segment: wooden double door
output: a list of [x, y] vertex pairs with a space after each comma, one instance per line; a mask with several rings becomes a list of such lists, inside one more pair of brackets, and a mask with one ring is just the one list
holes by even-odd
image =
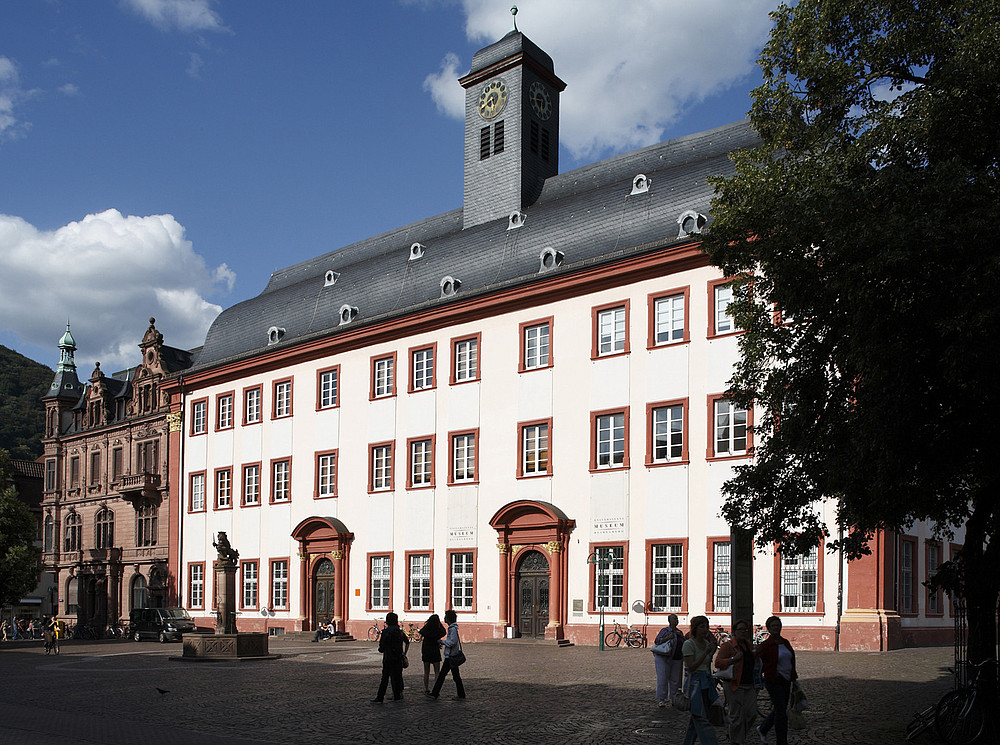
[[323, 623], [333, 619], [335, 615], [335, 568], [333, 562], [328, 559], [323, 559], [317, 564], [315, 572], [313, 593], [314, 603], [314, 624]]
[[549, 619], [549, 591], [550, 583], [548, 559], [539, 551], [530, 551], [519, 561], [516, 575], [518, 631], [522, 637], [544, 638]]

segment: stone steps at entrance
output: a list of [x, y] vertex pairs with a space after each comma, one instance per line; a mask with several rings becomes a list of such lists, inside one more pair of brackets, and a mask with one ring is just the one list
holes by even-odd
[[509, 645], [537, 645], [562, 648], [575, 646], [572, 642], [567, 639], [560, 639], [556, 640], [526, 637], [520, 637], [512, 639], [505, 638], [487, 639], [477, 643], [482, 644]]

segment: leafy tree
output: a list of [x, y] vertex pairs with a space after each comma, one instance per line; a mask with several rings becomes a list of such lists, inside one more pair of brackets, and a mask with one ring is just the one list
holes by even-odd
[[36, 523], [27, 506], [19, 497], [11, 479], [10, 456], [6, 451], [0, 450], [0, 606], [12, 603], [31, 592], [37, 584], [39, 569], [37, 548], [34, 544], [36, 533]]
[[904, 531], [916, 520], [928, 520], [944, 535], [965, 524], [965, 546], [959, 561], [969, 613], [971, 661], [996, 657], [996, 612], [1000, 579], [1000, 464], [988, 432], [1000, 416], [997, 363], [1000, 346], [1000, 183], [1000, 14], [996, 3], [960, 0], [802, 0], [772, 13], [776, 25], [760, 59], [764, 83], [754, 91], [751, 119], [762, 139], [759, 147], [735, 154], [736, 175], [715, 180], [714, 222], [704, 244], [713, 262], [736, 281], [731, 312], [741, 329], [741, 356], [730, 384], [733, 398], [762, 412], [755, 424], [755, 458], [726, 485], [725, 517], [733, 524], [753, 529], [761, 546], [776, 541], [800, 551], [831, 531], [815, 510], [818, 501], [836, 500], [839, 539], [826, 543], [853, 558], [867, 552], [867, 541], [879, 530]]
[[1, 345], [0, 346], [0, 448], [7, 449], [14, 457], [32, 459], [42, 454], [41, 439], [44, 427], [44, 407], [40, 399], [47, 391], [54, 374], [51, 369]]

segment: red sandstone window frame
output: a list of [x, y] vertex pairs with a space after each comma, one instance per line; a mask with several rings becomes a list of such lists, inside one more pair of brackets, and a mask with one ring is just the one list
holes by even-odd
[[732, 330], [717, 331], [716, 315], [717, 311], [716, 304], [716, 297], [717, 289], [733, 283], [735, 278], [730, 277], [711, 280], [708, 281], [707, 286], [708, 321], [707, 338], [712, 339], [736, 335], [744, 332], [736, 324], [735, 320], [730, 316], [732, 326]]
[[[404, 611], [409, 612], [416, 612], [433, 613], [434, 609], [434, 549], [427, 549], [425, 550], [419, 550], [405, 551], [406, 591], [404, 601]], [[429, 603], [427, 607], [415, 606], [411, 604], [411, 577], [412, 571], [411, 556], [429, 556]]]
[[[450, 340], [449, 346], [451, 355], [449, 366], [450, 374], [449, 385], [461, 385], [479, 381], [481, 376], [482, 348], [482, 332], [472, 334], [467, 334], [462, 336], [454, 337]], [[459, 344], [470, 342], [475, 340], [476, 348], [476, 362], [473, 375], [469, 377], [458, 379], [457, 372], [458, 355], [456, 349]]]
[[[425, 344], [409, 348], [407, 355], [409, 367], [407, 374], [407, 392], [412, 394], [437, 389], [437, 377], [436, 372], [438, 359], [437, 352], [437, 342], [429, 344]], [[422, 352], [430, 352], [431, 359], [430, 374], [430, 384], [425, 386], [417, 387], [415, 385], [416, 364], [415, 357]]]
[[[708, 536], [706, 540], [707, 550], [707, 583], [705, 612], [720, 615], [731, 615], [732, 601], [732, 583], [733, 559], [731, 535], [720, 535], [718, 536]], [[730, 544], [730, 566], [729, 570], [730, 576], [730, 608], [726, 610], [715, 609], [715, 548], [716, 544]]]
[[[516, 479], [530, 479], [551, 477], [553, 473], [552, 451], [553, 439], [553, 418], [517, 422], [517, 453], [518, 457], [516, 469]], [[546, 469], [529, 473], [525, 471], [525, 430], [530, 427], [546, 426], [547, 445], [545, 450], [546, 456]]]
[[[406, 490], [421, 490], [434, 488], [435, 484], [436, 458], [436, 433], [427, 435], [412, 437], [408, 438], [406, 442], [407, 453]], [[414, 445], [421, 442], [429, 442], [430, 466], [429, 483], [414, 484], [413, 480], [413, 468], [414, 464], [413, 451]]]
[[[206, 562], [189, 562], [187, 566], [187, 609], [202, 610], [205, 608], [205, 598], [208, 589], [207, 574], [205, 570]], [[194, 585], [193, 572], [194, 568], [200, 568], [201, 572], [201, 596], [200, 603], [195, 603], [193, 592]]]
[[[240, 566], [239, 604], [240, 610], [248, 610], [257, 611], [260, 607], [260, 565], [259, 558], [241, 559]], [[244, 603], [246, 596], [246, 567], [249, 565], [254, 565], [256, 572], [256, 602], [252, 605], [248, 605]]]
[[653, 560], [654, 546], [671, 546], [680, 545], [682, 565], [681, 570], [682, 585], [681, 604], [678, 608], [666, 608], [662, 610], [650, 610], [648, 615], [658, 615], [663, 616], [672, 613], [680, 615], [688, 615], [689, 537], [678, 537], [674, 538], [667, 538], [645, 539], [645, 600], [647, 607], [653, 608]]
[[[240, 486], [241, 494], [240, 501], [241, 507], [246, 507], [253, 508], [260, 507], [263, 487], [262, 480], [262, 461], [246, 463], [241, 465], [241, 481]], [[257, 502], [247, 502], [246, 482], [247, 470], [254, 467], [257, 467]]]
[[[394, 491], [395, 487], [395, 440], [385, 441], [370, 443], [367, 450], [368, 456], [368, 480], [367, 489], [369, 494], [382, 493], [390, 493]], [[374, 461], [376, 449], [388, 448], [388, 485], [376, 487], [375, 480], [375, 466]]]
[[[589, 547], [589, 556], [599, 549], [616, 548], [621, 547], [623, 551], [622, 588], [622, 602], [620, 607], [610, 605], [605, 608], [605, 613], [628, 613], [627, 609], [629, 593], [629, 540], [621, 540], [590, 542]], [[592, 614], [600, 614], [600, 608], [596, 605], [597, 581], [599, 568], [597, 563], [588, 562], [589, 575], [588, 580], [589, 585], [588, 594], [588, 611]]]
[[[208, 499], [207, 490], [208, 486], [207, 481], [207, 470], [202, 470], [189, 473], [188, 478], [187, 513], [202, 513], [206, 512]], [[200, 477], [202, 481], [202, 504], [200, 508], [194, 508], [194, 482], [196, 477]]]
[[[216, 432], [233, 429], [235, 420], [235, 409], [234, 390], [216, 394], [215, 401], [215, 426], [214, 428]], [[223, 419], [224, 410], [223, 401], [228, 398], [228, 424]]]
[[[339, 408], [340, 404], [341, 382], [341, 367], [340, 364], [322, 368], [316, 371], [316, 411], [325, 411]], [[323, 405], [323, 377], [329, 373], [334, 373], [336, 380], [336, 389], [333, 395], [334, 400], [332, 404]]]
[[[339, 475], [339, 449], [329, 449], [331, 450], [316, 451], [314, 459], [314, 486], [313, 499], [330, 499], [338, 497]], [[332, 481], [333, 481], [331, 493], [325, 494], [321, 493], [320, 487], [321, 465], [321, 460], [328, 457], [333, 457], [333, 472]]]
[[[229, 510], [233, 508], [233, 469], [231, 465], [225, 467], [214, 469], [213, 482], [213, 509], [217, 511], [222, 510]], [[221, 488], [220, 490], [220, 479], [223, 473], [228, 473], [229, 481], [228, 492], [228, 505], [220, 505]]]
[[[592, 339], [591, 360], [612, 358], [630, 354], [630, 299], [626, 299], [591, 307], [591, 319]], [[622, 350], [612, 350], [604, 353], [600, 352], [600, 317], [604, 312], [619, 310], [624, 310], [624, 337]]]
[[[208, 431], [208, 397], [191, 400], [191, 419], [189, 433], [190, 437], [207, 435]], [[202, 408], [202, 413], [201, 417], [198, 416], [197, 411]]]
[[[651, 293], [647, 296], [647, 350], [667, 348], [690, 343], [690, 285], [674, 288], [659, 292]], [[656, 324], [656, 306], [659, 301], [670, 299], [682, 296], [684, 305], [683, 314], [683, 330], [681, 339], [656, 342], [657, 331]]]
[[[272, 459], [271, 458], [269, 472], [270, 476], [269, 483], [269, 493], [268, 498], [271, 505], [280, 504], [289, 504], [292, 500], [292, 456], [286, 456]], [[277, 499], [276, 495], [277, 475], [277, 469], [278, 465], [283, 463], [287, 464], [287, 499]]]
[[[920, 566], [918, 548], [918, 538], [912, 535], [900, 534], [896, 562], [896, 579], [899, 596], [897, 613], [903, 618], [914, 618], [920, 615], [919, 597], [920, 575]], [[911, 554], [910, 581], [910, 590], [909, 599], [911, 606], [910, 611], [904, 611], [902, 552], [904, 544], [909, 545]]]
[[[371, 612], [391, 612], [393, 609], [393, 586], [394, 564], [394, 556], [392, 552], [380, 551], [382, 552], [367, 552], [366, 559], [367, 591], [366, 594], [366, 611]], [[372, 570], [372, 561], [376, 558], [388, 558], [388, 591], [387, 595], [388, 599], [385, 607], [373, 605], [372, 600], [373, 583]]]
[[782, 567], [781, 556], [776, 543], [773, 548], [773, 582], [772, 615], [783, 617], [787, 616], [796, 617], [815, 616], [825, 614], [824, 584], [825, 540], [821, 539], [817, 547], [817, 604], [815, 609], [803, 611], [782, 610]]
[[[550, 316], [520, 323], [518, 331], [519, 337], [518, 373], [524, 373], [551, 368], [554, 364], [553, 344], [554, 338], [554, 316]], [[543, 326], [547, 326], [548, 342], [547, 360], [545, 364], [539, 364], [528, 366], [527, 361], [528, 352], [527, 337], [529, 331]]]
[[[394, 351], [390, 353], [374, 355], [370, 357], [370, 378], [369, 401], [393, 398], [397, 395], [398, 385], [398, 376], [397, 353]], [[379, 363], [389, 362], [391, 378], [389, 382], [387, 393], [378, 393], [377, 378], [377, 370]]]
[[[943, 590], [939, 588], [933, 592], [928, 586], [924, 585], [925, 593], [925, 615], [929, 618], [940, 618], [944, 616]], [[934, 576], [931, 572], [930, 561], [930, 552], [932, 547], [936, 547], [938, 555], [938, 571], [944, 560], [944, 547], [942, 541], [931, 539], [924, 539], [924, 580], [929, 581]], [[936, 597], [938, 610], [933, 612], [930, 609], [930, 600], [932, 596]]]
[[[447, 594], [446, 609], [454, 610], [458, 614], [473, 614], [478, 612], [478, 548], [474, 547], [447, 548]], [[453, 554], [469, 554], [472, 553], [472, 602], [470, 608], [457, 608], [453, 606]]]
[[[294, 415], [294, 377], [286, 377], [272, 381], [271, 391], [272, 390], [271, 420], [290, 418]], [[286, 384], [288, 385], [288, 400], [287, 412], [281, 413], [278, 408], [279, 402], [278, 388]]]
[[[291, 566], [290, 557], [274, 557], [269, 560], [268, 585], [269, 592], [268, 605], [269, 610], [289, 610], [291, 606]], [[285, 601], [284, 605], [277, 605], [275, 602], [275, 590], [276, 586], [275, 577], [275, 567], [281, 563], [285, 563]], [[259, 597], [259, 585], [258, 587], [258, 599]]]
[[[480, 478], [480, 467], [481, 443], [479, 427], [465, 430], [452, 431], [448, 433], [448, 469], [447, 482], [449, 486], [463, 486], [479, 484]], [[473, 451], [472, 463], [473, 478], [456, 479], [456, 459], [455, 455], [456, 439], [461, 438], [468, 438], [471, 437], [473, 442]]]
[[720, 461], [752, 458], [753, 454], [753, 438], [754, 410], [752, 405], [746, 409], [746, 448], [744, 452], [725, 454], [720, 455], [716, 454], [716, 404], [721, 401], [729, 401], [735, 405], [724, 393], [707, 395], [707, 420], [708, 424], [706, 456], [706, 461]]
[[[590, 460], [589, 469], [591, 473], [600, 473], [630, 469], [630, 407], [590, 411]], [[623, 459], [621, 464], [599, 465], [598, 446], [598, 419], [614, 415], [623, 414], [624, 439], [623, 444]]]
[[[681, 398], [648, 403], [646, 407], [646, 436], [645, 465], [650, 468], [656, 468], [690, 464], [689, 411], [689, 398]], [[677, 406], [681, 406], [681, 419], [682, 423], [681, 434], [682, 440], [681, 447], [682, 451], [679, 459], [654, 460], [655, 442], [655, 434], [653, 430], [654, 419], [653, 421], [654, 410]]]
[[[249, 426], [261, 424], [263, 416], [262, 414], [263, 400], [263, 386], [259, 384], [257, 385], [245, 387], [242, 394], [242, 426]], [[257, 410], [256, 419], [250, 420], [248, 416], [249, 409], [248, 400], [250, 393], [255, 391], [257, 394]]]

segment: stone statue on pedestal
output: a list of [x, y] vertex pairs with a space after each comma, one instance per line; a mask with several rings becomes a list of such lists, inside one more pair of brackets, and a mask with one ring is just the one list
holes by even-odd
[[220, 531], [212, 545], [218, 550], [218, 559], [214, 564], [217, 617], [216, 622], [216, 634], [236, 634], [236, 584], [235, 580], [238, 563], [239, 552], [232, 547], [225, 532]]

